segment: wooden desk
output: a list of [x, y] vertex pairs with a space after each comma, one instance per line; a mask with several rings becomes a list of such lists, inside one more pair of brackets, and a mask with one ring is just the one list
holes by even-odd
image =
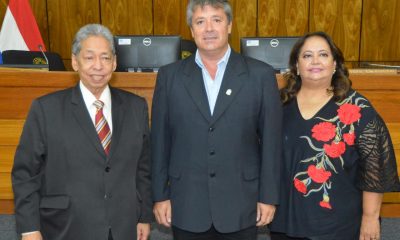
[[[77, 74], [73, 72], [56, 72], [1, 70], [0, 75], [0, 191], [0, 214], [13, 213], [13, 195], [11, 187], [10, 173], [12, 167], [15, 150], [18, 143], [26, 115], [29, 109], [32, 100], [42, 95], [62, 89], [74, 86], [77, 82], [78, 78]], [[398, 169], [400, 173], [400, 75], [374, 74], [352, 74], [353, 87], [368, 98], [384, 119], [389, 128], [398, 158]], [[133, 92], [146, 98], [151, 109], [152, 98], [156, 74], [152, 73], [114, 73], [111, 83], [112, 86], [122, 88], [128, 91]], [[400, 217], [400, 193], [390, 193], [385, 195], [382, 210], [382, 215], [387, 217], [394, 216]], [[278, 74], [278, 82], [281, 87], [285, 84], [282, 78]]]

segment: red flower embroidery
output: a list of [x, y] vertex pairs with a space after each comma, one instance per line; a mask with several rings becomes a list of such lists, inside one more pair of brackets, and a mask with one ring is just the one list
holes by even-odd
[[297, 190], [298, 191], [304, 194], [306, 194], [307, 190], [307, 188], [303, 181], [300, 180], [296, 178], [294, 180], [294, 185]]
[[346, 143], [351, 146], [354, 145], [355, 138], [355, 134], [353, 133], [345, 133], [344, 135], [343, 133], [343, 138]]
[[336, 158], [340, 157], [345, 151], [346, 149], [345, 144], [344, 142], [340, 142], [336, 143], [337, 142], [332, 142], [330, 145], [325, 143], [323, 147], [326, 153], [329, 157]]
[[321, 207], [329, 209], [333, 209], [332, 208], [329, 202], [321, 201], [320, 200], [319, 204]]
[[332, 208], [330, 204], [330, 200], [329, 195], [324, 193], [323, 196], [323, 200], [319, 202], [319, 205], [324, 208], [331, 209], [332, 209]]
[[314, 165], [310, 165], [308, 168], [307, 172], [308, 174], [314, 182], [319, 183], [323, 183], [327, 181], [330, 177], [331, 176], [331, 172], [330, 171], [326, 171], [322, 168], [318, 168]]
[[312, 129], [312, 137], [319, 141], [328, 141], [335, 137], [336, 133], [336, 129], [335, 125], [329, 122], [322, 122], [320, 123], [315, 125]]
[[347, 125], [349, 125], [359, 120], [361, 116], [360, 112], [361, 108], [357, 106], [352, 104], [347, 103], [342, 105], [341, 105], [339, 109], [337, 110], [340, 121]]

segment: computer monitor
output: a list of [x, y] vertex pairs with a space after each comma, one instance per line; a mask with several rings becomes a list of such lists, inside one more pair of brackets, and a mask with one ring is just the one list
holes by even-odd
[[157, 72], [161, 66], [174, 62], [181, 59], [181, 36], [161, 35], [157, 36], [149, 35], [127, 35], [121, 36], [114, 36], [117, 58], [117, 67], [116, 71], [127, 72]]
[[289, 67], [288, 65], [290, 53], [294, 44], [295, 44], [300, 37], [245, 37], [241, 39], [240, 43], [241, 49], [241, 54], [245, 56], [251, 57], [267, 63], [271, 65], [277, 72], [283, 72], [287, 71]]

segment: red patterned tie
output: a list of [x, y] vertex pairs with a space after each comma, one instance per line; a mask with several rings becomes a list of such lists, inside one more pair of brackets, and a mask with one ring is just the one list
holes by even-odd
[[110, 147], [111, 139], [111, 132], [108, 124], [103, 114], [103, 108], [104, 104], [101, 100], [97, 100], [93, 103], [97, 109], [95, 117], [95, 127], [102, 145], [106, 154], [107, 154], [108, 156]]

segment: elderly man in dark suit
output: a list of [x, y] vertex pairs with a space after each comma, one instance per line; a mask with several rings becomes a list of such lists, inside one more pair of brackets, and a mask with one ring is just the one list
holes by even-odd
[[275, 205], [279, 203], [279, 171], [281, 155], [281, 106], [274, 70], [268, 65], [256, 60], [243, 57], [232, 50], [227, 41], [232, 28], [232, 10], [227, 0], [190, 0], [187, 11], [187, 20], [198, 49], [197, 53], [186, 59], [161, 68], [158, 74], [152, 109], [152, 175], [154, 206], [153, 211], [158, 222], [166, 226], [172, 226], [175, 240], [186, 239], [256, 239], [257, 231], [256, 226], [266, 225], [273, 220]]
[[39, 98], [33, 101], [15, 156], [12, 179], [15, 198], [17, 229], [24, 239], [70, 240], [111, 239], [147, 239], [150, 231], [149, 222], [152, 218], [152, 207], [150, 177], [148, 110], [144, 99], [133, 94], [110, 87], [108, 83], [116, 66], [116, 60], [113, 36], [107, 28], [98, 24], [90, 24], [81, 28], [76, 35], [72, 47], [72, 68], [79, 73], [80, 81], [75, 87], [50, 94]]

